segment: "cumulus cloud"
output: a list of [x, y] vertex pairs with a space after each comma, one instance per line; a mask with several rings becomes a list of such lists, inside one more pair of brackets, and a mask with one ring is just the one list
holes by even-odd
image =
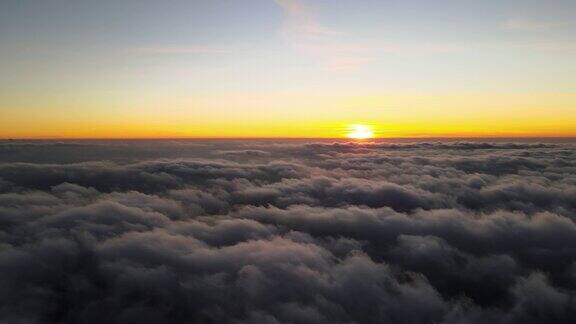
[[354, 323], [569, 323], [576, 315], [576, 148], [571, 142], [457, 142], [371, 143], [280, 141], [26, 142], [10, 141], [0, 145], [0, 323]]

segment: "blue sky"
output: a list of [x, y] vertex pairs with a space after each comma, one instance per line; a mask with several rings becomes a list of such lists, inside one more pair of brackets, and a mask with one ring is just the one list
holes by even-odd
[[[122, 77], [151, 66], [169, 72], [173, 65], [206, 73], [227, 69], [232, 73], [262, 73], [273, 72], [295, 80], [340, 69], [349, 71], [336, 76], [334, 82], [344, 78], [345, 86], [356, 86], [354, 75], [362, 76], [362, 83], [383, 81], [387, 87], [392, 79], [407, 87], [418, 86], [418, 79], [425, 74], [422, 84], [446, 74], [455, 78], [445, 78], [444, 86], [448, 88], [464, 83], [472, 89], [490, 87], [486, 79], [519, 82], [518, 89], [533, 86], [524, 78], [560, 74], [558, 81], [540, 86], [567, 88], [562, 79], [567, 64], [574, 63], [576, 27], [571, 19], [576, 12], [576, 3], [572, 1], [335, 1], [276, 1], [270, 0], [218, 1], [70, 1], [58, 0], [36, 1], [2, 1], [0, 15], [1, 65], [17, 74], [32, 74], [30, 79], [42, 80], [42, 73], [51, 80], [67, 77], [54, 75], [60, 73], [103, 73], [102, 68], [113, 70], [111, 77]], [[309, 31], [290, 25], [290, 19], [322, 28], [326, 32], [313, 35]], [[292, 13], [282, 3], [294, 3], [302, 7], [302, 12]], [[504, 68], [520, 74], [518, 79], [497, 73]], [[475, 74], [475, 80], [458, 80], [465, 74]], [[204, 78], [204, 84], [209, 90], [211, 81]], [[332, 84], [322, 79], [322, 85]], [[213, 82], [221, 84], [217, 77]], [[299, 15], [307, 18], [293, 18]]]

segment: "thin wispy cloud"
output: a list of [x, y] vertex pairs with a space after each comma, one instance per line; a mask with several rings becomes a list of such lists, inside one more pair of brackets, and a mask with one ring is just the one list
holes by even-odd
[[282, 36], [296, 49], [301, 52], [316, 57], [326, 69], [333, 71], [349, 70], [358, 68], [371, 61], [371, 48], [357, 43], [343, 40], [350, 34], [322, 25], [316, 18], [311, 7], [306, 2], [299, 0], [273, 0], [284, 10], [286, 17], [281, 30]]
[[570, 42], [550, 41], [542, 41], [538, 42], [534, 42], [518, 45], [520, 48], [533, 51], [555, 53], [576, 53], [576, 45]]
[[541, 31], [550, 30], [559, 27], [565, 26], [567, 22], [555, 21], [538, 20], [526, 17], [515, 17], [507, 20], [502, 23], [502, 27], [509, 30], [522, 31]]
[[202, 45], [160, 45], [158, 46], [152, 46], [132, 48], [131, 50], [138, 53], [145, 54], [223, 54], [232, 52], [232, 50], [228, 48], [221, 47], [217, 47]]
[[350, 33], [325, 26], [318, 21], [311, 6], [302, 0], [273, 0], [285, 11], [286, 17], [281, 29], [281, 34], [297, 51], [316, 58], [324, 68], [330, 71], [353, 71], [373, 62], [384, 54], [399, 55], [422, 55], [457, 52], [461, 51], [466, 47], [451, 43], [409, 42], [385, 41], [381, 40], [367, 39], [360, 40]]

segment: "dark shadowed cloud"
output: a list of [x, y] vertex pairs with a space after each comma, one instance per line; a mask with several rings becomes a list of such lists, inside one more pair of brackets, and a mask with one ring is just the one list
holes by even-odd
[[570, 142], [461, 142], [367, 143], [283, 141], [45, 142], [16, 142], [0, 142], [0, 323], [499, 323], [571, 323], [576, 316], [576, 147]]

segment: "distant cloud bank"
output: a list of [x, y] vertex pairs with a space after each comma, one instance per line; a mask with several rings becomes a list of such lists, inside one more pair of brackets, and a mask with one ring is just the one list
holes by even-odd
[[0, 323], [538, 323], [570, 323], [576, 316], [576, 147], [574, 143], [500, 142], [460, 142], [368, 143], [281, 141], [126, 141], [32, 142], [0, 141]]

